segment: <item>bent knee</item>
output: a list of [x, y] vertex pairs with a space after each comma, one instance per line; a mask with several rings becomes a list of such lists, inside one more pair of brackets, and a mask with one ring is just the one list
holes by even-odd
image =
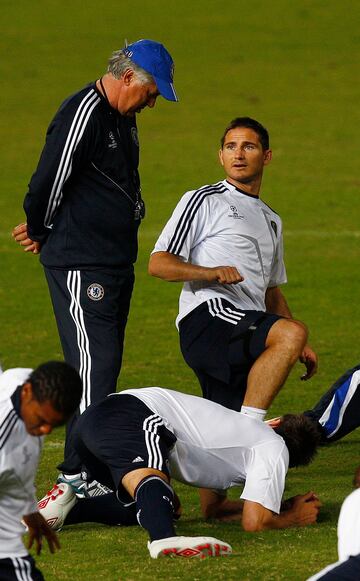
[[250, 518], [244, 518], [243, 516], [242, 523], [242, 527], [245, 532], [257, 532], [262, 530], [262, 526], [260, 521], [256, 519]]
[[302, 350], [306, 343], [308, 336], [308, 331], [306, 325], [300, 321], [291, 319], [279, 319], [270, 330], [268, 337], [269, 341], [281, 342], [293, 347], [298, 350]]

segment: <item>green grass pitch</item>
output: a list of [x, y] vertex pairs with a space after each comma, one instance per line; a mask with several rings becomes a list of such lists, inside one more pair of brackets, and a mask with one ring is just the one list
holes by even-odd
[[[40, 0], [36, 2], [3, 0], [1, 7], [1, 57], [2, 98], [0, 102], [1, 141], [0, 252], [0, 358], [4, 366], [34, 366], [47, 359], [62, 357], [45, 282], [37, 258], [23, 254], [10, 238], [12, 227], [23, 219], [22, 202], [31, 173], [35, 167], [49, 120], [64, 97], [102, 74], [108, 55], [125, 41], [148, 37], [163, 41], [175, 58], [175, 85], [181, 100], [177, 105], [159, 100], [154, 111], [143, 111], [138, 120], [141, 143], [141, 175], [147, 214], [141, 228], [137, 280], [133, 298], [119, 389], [156, 384], [198, 394], [198, 384], [181, 358], [174, 322], [180, 286], [152, 279], [146, 273], [148, 257], [160, 230], [180, 195], [186, 190], [223, 178], [217, 162], [218, 142], [224, 127], [234, 116], [249, 115], [261, 120], [270, 131], [274, 159], [265, 172], [262, 197], [283, 216], [289, 284], [284, 290], [295, 316], [305, 321], [311, 330], [311, 343], [320, 355], [319, 373], [311, 382], [300, 383], [301, 366], [296, 367], [270, 412], [301, 411], [311, 405], [342, 371], [358, 363], [360, 330], [359, 234], [359, 164], [360, 88], [358, 68], [360, 45], [357, 3], [353, 0], [284, 0], [248, 2], [244, 0], [142, 1], [133, 4], [109, 0], [103, 5], [93, 0]], [[233, 544], [234, 554], [231, 558], [205, 561], [153, 561], [148, 557], [145, 532], [139, 528], [126, 529], [87, 525], [70, 527], [59, 534], [63, 550], [51, 557], [46, 549], [37, 561], [48, 581], [204, 580], [301, 581], [336, 558], [336, 524], [341, 500], [350, 492], [353, 470], [359, 462], [359, 432], [320, 452], [312, 467], [289, 472], [286, 494], [291, 495], [314, 489], [324, 503], [317, 526], [248, 535], [237, 526], [202, 522], [195, 490], [177, 485], [185, 513], [178, 526], [179, 534], [214, 535]], [[47, 440], [37, 481], [40, 496], [52, 485], [62, 453], [63, 431], [59, 429]]]

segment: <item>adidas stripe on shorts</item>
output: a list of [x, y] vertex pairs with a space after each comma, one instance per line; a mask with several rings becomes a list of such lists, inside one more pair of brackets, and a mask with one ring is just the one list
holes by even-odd
[[3, 559], [0, 559], [0, 577], [1, 581], [44, 581], [44, 578], [40, 570], [36, 567], [34, 559], [29, 555], [24, 557], [11, 557]]
[[131, 395], [118, 395], [114, 394], [102, 401], [92, 405], [80, 416], [73, 443], [89, 475], [117, 492], [119, 500], [128, 503], [132, 500], [120, 484], [125, 474], [139, 468], [154, 468], [169, 476], [168, 465], [168, 451], [176, 441], [176, 437], [165, 427], [163, 419], [147, 407], [142, 401]]

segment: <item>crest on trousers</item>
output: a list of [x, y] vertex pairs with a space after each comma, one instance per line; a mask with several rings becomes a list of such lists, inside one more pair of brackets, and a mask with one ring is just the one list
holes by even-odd
[[91, 283], [87, 289], [87, 293], [88, 297], [92, 300], [97, 301], [101, 300], [104, 296], [104, 290], [103, 286], [98, 283]]

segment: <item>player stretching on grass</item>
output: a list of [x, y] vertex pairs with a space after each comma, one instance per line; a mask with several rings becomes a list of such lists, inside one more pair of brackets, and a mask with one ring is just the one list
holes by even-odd
[[36, 568], [34, 560], [28, 553], [22, 541], [25, 529], [21, 522], [23, 518], [29, 530], [29, 547], [36, 543], [37, 554], [41, 552], [43, 536], [47, 539], [51, 552], [60, 547], [56, 535], [38, 511], [35, 491], [34, 480], [42, 445], [43, 436], [49, 434], [55, 426], [61, 425], [73, 414], [80, 402], [82, 391], [81, 381], [78, 373], [67, 364], [59, 362], [50, 362], [39, 366], [36, 370], [16, 368], [7, 370], [0, 375], [0, 580], [7, 581], [44, 580], [41, 572]]
[[[119, 506], [118, 513], [119, 523], [130, 524], [135, 514], [140, 525], [148, 531], [150, 539], [148, 545], [151, 557], [170, 556], [198, 557], [228, 555], [232, 548], [222, 541], [209, 537], [188, 537], [176, 536], [174, 525], [174, 495], [169, 476], [192, 486], [219, 490], [217, 512], [240, 519], [245, 530], [252, 531], [308, 525], [316, 521], [320, 503], [312, 491], [291, 499], [282, 508], [281, 504], [288, 467], [307, 464], [313, 459], [320, 437], [318, 430], [312, 421], [303, 416], [288, 415], [276, 422], [274, 429], [262, 422], [198, 397], [157, 387], [127, 390], [111, 396], [89, 407], [79, 419], [73, 438], [73, 444], [91, 476], [95, 478], [116, 492], [120, 503], [113, 496], [107, 500]], [[45, 518], [57, 528], [61, 527], [68, 513], [72, 523], [70, 510], [75, 502], [75, 493], [68, 484], [60, 483], [39, 503]], [[221, 491], [246, 483], [241, 495], [242, 501], [230, 501], [223, 497]], [[92, 501], [101, 502], [105, 497], [77, 502], [87, 504], [90, 510]], [[91, 520], [91, 515], [83, 511], [82, 520]]]

